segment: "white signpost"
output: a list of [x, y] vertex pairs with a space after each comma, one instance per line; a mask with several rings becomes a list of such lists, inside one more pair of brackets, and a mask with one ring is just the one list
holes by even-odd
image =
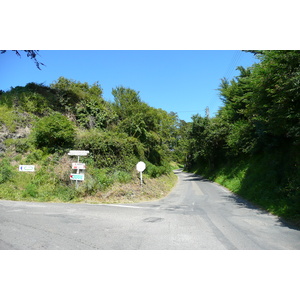
[[80, 150], [70, 150], [68, 154], [68, 155], [73, 156], [87, 156], [89, 152], [90, 151]]
[[89, 153], [89, 151], [83, 150], [70, 150], [68, 154], [70, 156], [78, 156], [77, 163], [72, 163], [72, 169], [78, 170], [76, 174], [71, 174], [70, 176], [70, 180], [75, 180], [76, 182], [76, 188], [78, 188], [78, 181], [83, 181], [84, 179], [84, 173], [80, 173], [80, 170], [84, 170], [86, 169], [86, 165], [83, 163], [81, 163], [79, 162], [80, 156], [87, 156]]
[[87, 168], [86, 167], [85, 163], [72, 163], [72, 169], [79, 169], [83, 170]]
[[141, 161], [137, 163], [136, 168], [139, 173], [140, 171], [140, 175], [141, 185], [142, 187], [142, 173], [146, 168], [146, 164], [143, 162]]
[[19, 171], [28, 172], [34, 172], [35, 170], [35, 165], [19, 165]]

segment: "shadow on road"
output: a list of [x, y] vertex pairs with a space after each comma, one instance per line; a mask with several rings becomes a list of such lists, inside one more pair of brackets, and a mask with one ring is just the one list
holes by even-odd
[[[272, 215], [271, 213], [260, 207], [260, 206], [249, 201], [244, 199], [238, 195], [231, 192], [232, 193], [227, 193], [222, 196], [222, 197], [228, 199], [226, 200], [234, 201], [238, 206], [243, 207], [249, 209], [256, 210], [259, 214]], [[182, 178], [182, 181], [194, 181], [205, 182], [209, 182], [213, 183], [213, 181], [207, 179], [200, 175], [195, 174], [191, 173], [182, 173], [184, 174], [184, 178]], [[300, 231], [300, 226], [292, 223], [280, 217], [274, 215], [277, 219], [277, 226], [286, 227], [287, 227], [294, 230]], [[173, 172], [176, 174], [178, 174], [182, 172], [182, 168]]]
[[[238, 206], [249, 209], [255, 210], [259, 214], [272, 215], [272, 214], [259, 206], [248, 201], [237, 195], [232, 193], [227, 194], [222, 197], [230, 201], [234, 201]], [[283, 227], [287, 227], [294, 230], [300, 231], [300, 226], [298, 226], [287, 221], [280, 217], [273, 215], [273, 216], [277, 218], [276, 225], [279, 226]]]
[[244, 199], [237, 195], [232, 193], [227, 193], [229, 194], [225, 194], [221, 197], [232, 202], [236, 202], [234, 203], [241, 207], [250, 209], [254, 209], [258, 211], [258, 213], [263, 214], [270, 214], [270, 213], [260, 207], [259, 206], [252, 203]]
[[207, 179], [202, 176], [194, 174], [188, 174], [188, 176], [187, 174], [183, 180], [184, 181], [198, 181], [207, 182], [211, 182], [211, 181]]

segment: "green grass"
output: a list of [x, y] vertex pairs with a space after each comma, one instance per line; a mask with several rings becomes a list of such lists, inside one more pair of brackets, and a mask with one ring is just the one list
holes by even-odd
[[[146, 184], [141, 191], [139, 176], [135, 169], [135, 165], [132, 165], [132, 172], [115, 169], [114, 170], [107, 168], [99, 169], [89, 164], [85, 174], [85, 180], [79, 184], [78, 190], [75, 186], [75, 182], [71, 182], [69, 178], [71, 171], [71, 158], [67, 155], [60, 156], [43, 153], [41, 150], [35, 150], [27, 155], [18, 158], [17, 162], [14, 158], [0, 158], [0, 199], [33, 201], [40, 202], [84, 202], [91, 198], [95, 202], [101, 202], [105, 197], [105, 202], [109, 202], [138, 201], [158, 198], [167, 193], [175, 184], [173, 173], [161, 175], [156, 178], [151, 178], [150, 174], [142, 176]], [[18, 171], [18, 164], [30, 164], [35, 164], [36, 171], [32, 173]], [[161, 167], [162, 171], [165, 173], [165, 168]]]

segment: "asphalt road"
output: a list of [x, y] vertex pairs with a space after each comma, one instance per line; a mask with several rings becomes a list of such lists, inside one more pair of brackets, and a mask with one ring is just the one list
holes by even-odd
[[136, 204], [108, 205], [18, 202], [5, 200], [0, 200], [0, 249], [53, 249], [105, 249], [109, 250], [126, 249], [192, 249], [197, 250], [204, 249], [208, 250], [239, 249], [300, 249], [300, 231], [284, 224], [276, 217], [256, 208], [233, 194], [223, 187], [203, 179], [193, 174], [176, 171], [179, 178], [178, 183], [169, 195], [161, 200]]

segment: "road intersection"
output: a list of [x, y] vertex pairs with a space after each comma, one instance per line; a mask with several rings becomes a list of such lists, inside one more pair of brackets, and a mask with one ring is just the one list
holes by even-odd
[[259, 209], [233, 194], [223, 187], [193, 174], [175, 171], [179, 178], [177, 185], [168, 196], [160, 200], [133, 204], [100, 204], [40, 203], [0, 200], [0, 249], [40, 249], [60, 249], [137, 250], [141, 249], [164, 250], [183, 250], [187, 249], [196, 250], [227, 250], [240, 249], [251, 250], [300, 249], [300, 231], [289, 227], [280, 221], [277, 217]]

